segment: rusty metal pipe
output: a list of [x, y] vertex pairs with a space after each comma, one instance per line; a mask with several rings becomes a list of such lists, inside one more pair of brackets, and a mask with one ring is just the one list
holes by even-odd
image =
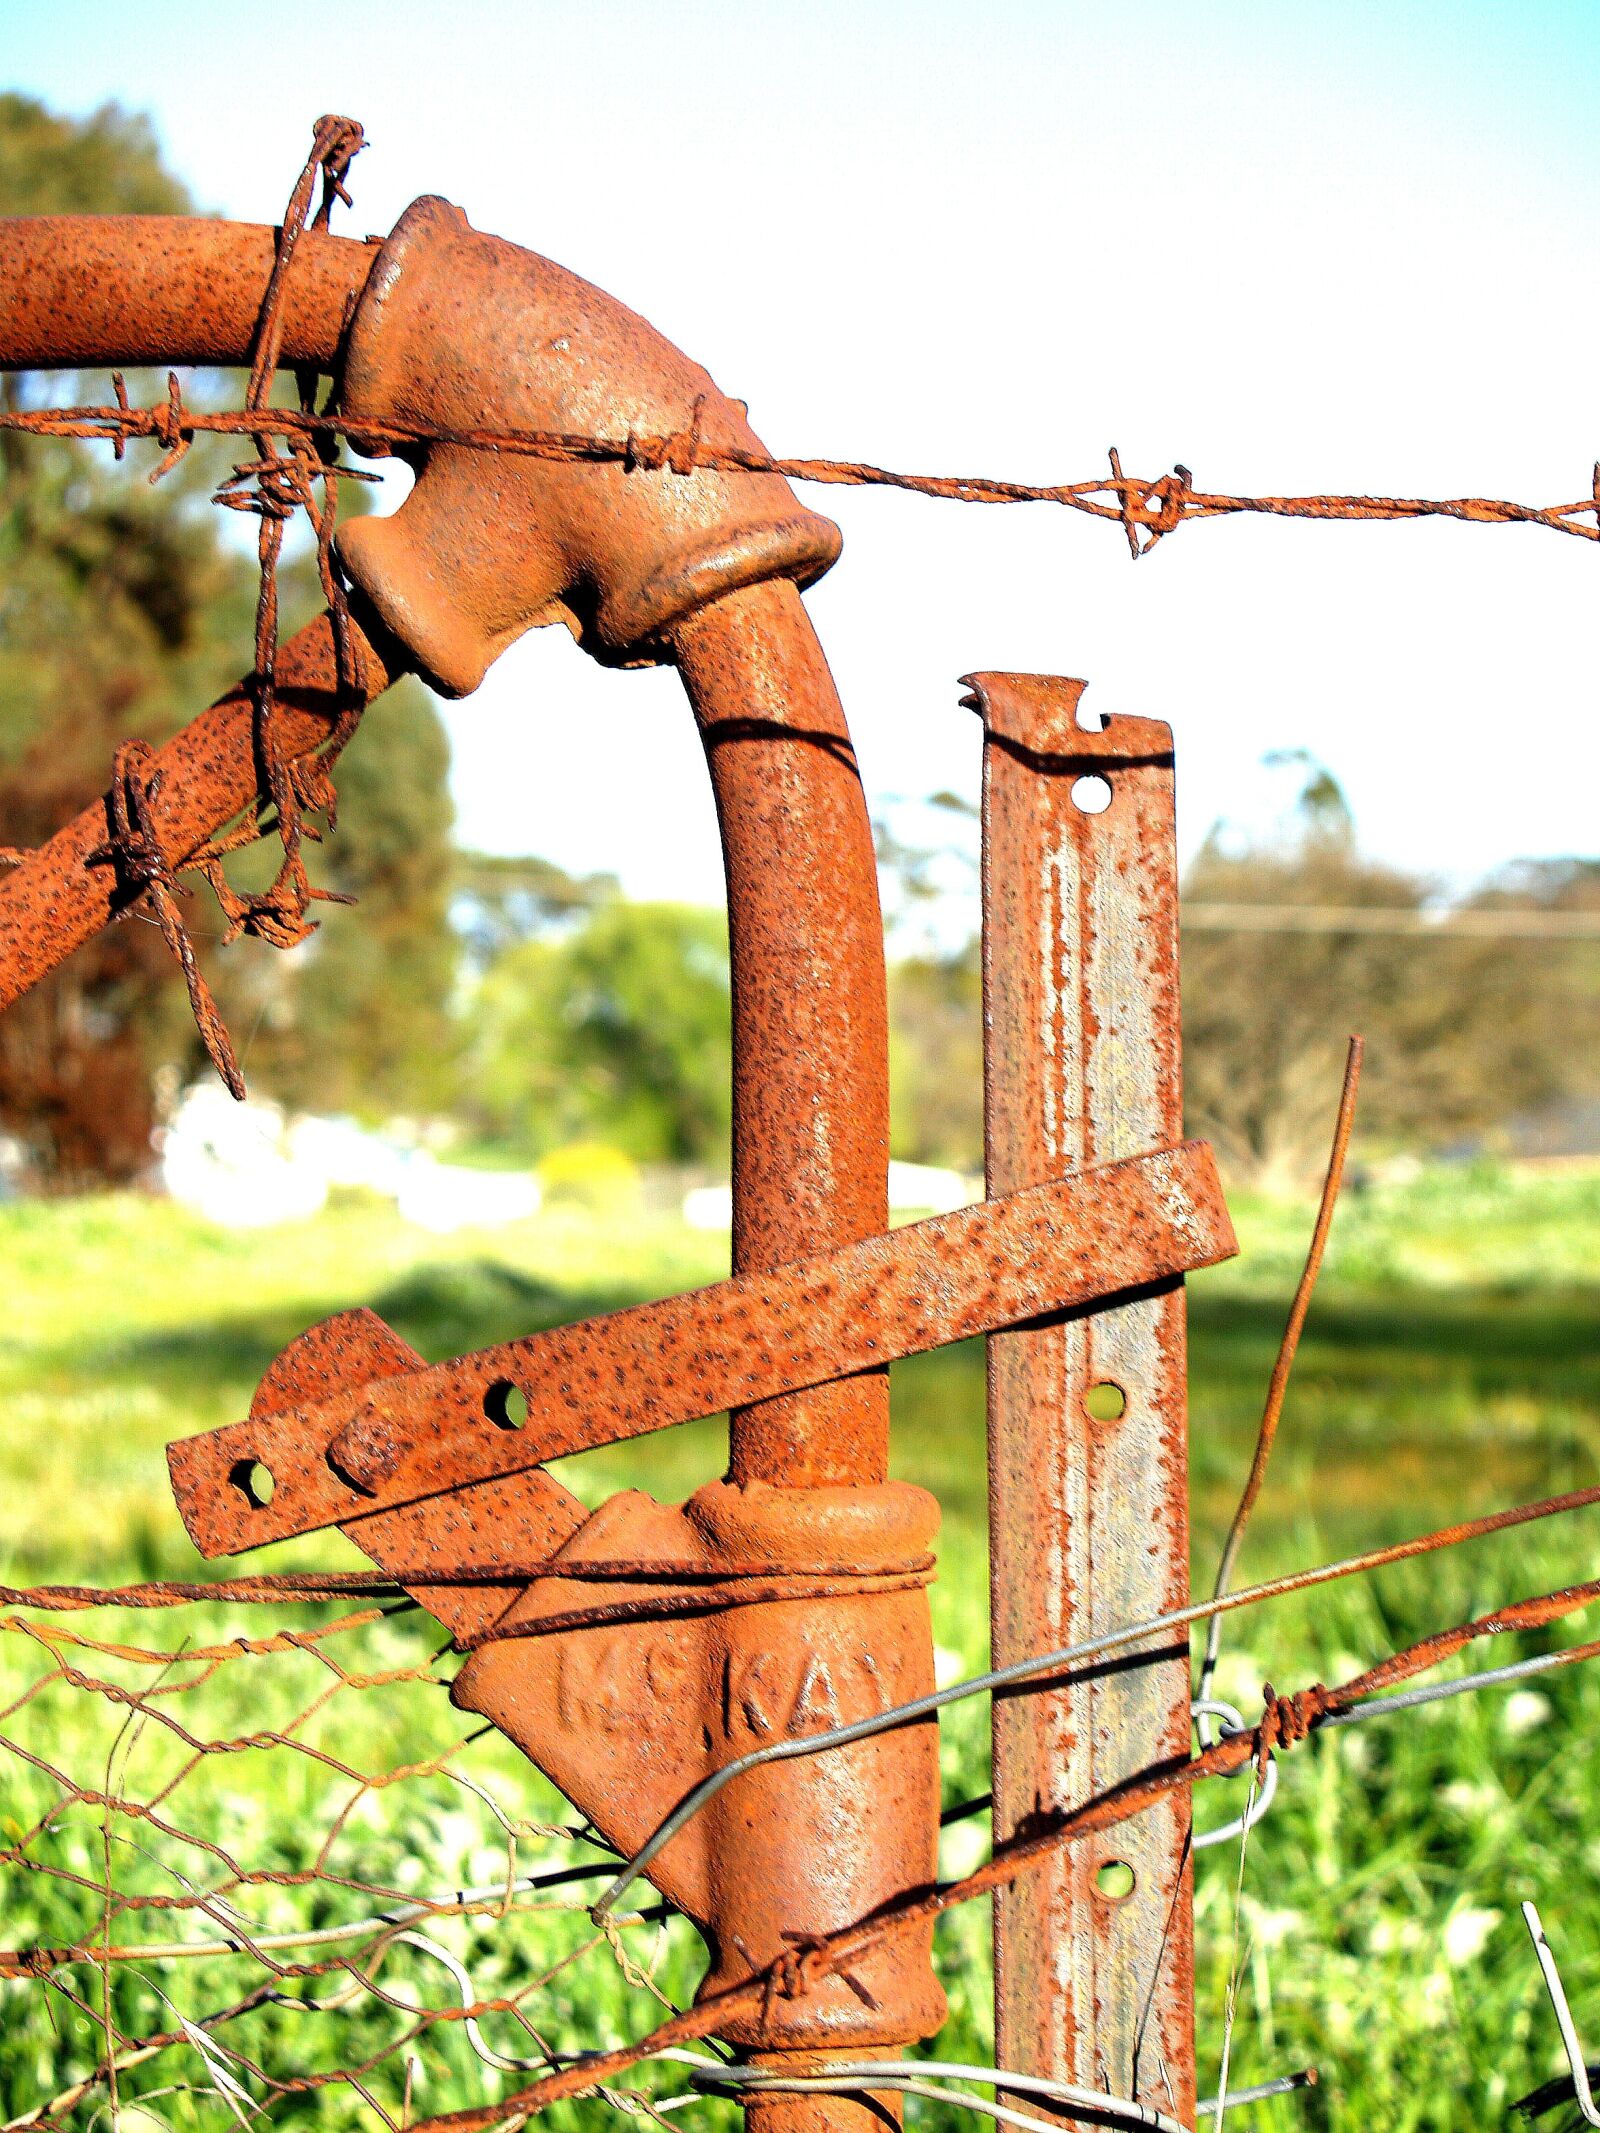
[[[722, 835], [730, 929], [734, 1075], [733, 1152], [733, 1270], [751, 1273], [881, 1232], [887, 1227], [888, 1100], [886, 983], [877, 879], [869, 820], [848, 730], [831, 674], [794, 586], [775, 581], [732, 594], [691, 618], [675, 635], [676, 658], [706, 747]], [[881, 1481], [888, 1472], [888, 1380], [881, 1370], [733, 1413], [730, 1478], [800, 1485]]]
[[[534, 622], [562, 620], [603, 660], [626, 664], [669, 658], [678, 663], [707, 748], [725, 847], [733, 969], [735, 1267], [750, 1272], [881, 1232], [887, 1221], [887, 1049], [883, 945], [870, 826], [842, 708], [797, 593], [837, 554], [837, 534], [770, 475], [732, 478], [695, 464], [693, 438], [756, 445], [740, 406], [624, 307], [546, 260], [473, 230], [447, 202], [421, 200], [380, 251], [307, 235], [291, 278], [283, 359], [339, 367], [345, 411], [376, 426], [395, 420], [462, 433], [487, 422], [585, 432], [625, 423], [642, 435], [682, 436], [666, 463], [579, 468], [494, 458], [457, 443], [421, 447], [415, 489], [393, 519], [353, 521], [339, 539], [344, 566], [409, 661], [448, 694], [467, 693], [501, 649]], [[0, 226], [0, 367], [247, 360], [273, 258], [271, 230], [177, 221], [58, 219]], [[757, 1822], [725, 1831], [716, 1916], [746, 1922], [763, 1946], [776, 1930], [855, 1914], [932, 1872], [939, 1781], [932, 1739], [897, 1735], [885, 1760], [824, 1766], [812, 1793], [751, 1792]], [[879, 1484], [887, 1468], [887, 1377], [879, 1370], [735, 1413], [729, 1500], [759, 1519], [823, 1516], [828, 1484]], [[22, 970], [30, 927], [80, 940], [115, 909], [109, 887], [85, 893], [85, 857], [104, 830], [94, 809], [36, 858], [7, 894]], [[728, 1662], [745, 1681], [770, 1664], [769, 1634], [801, 1661], [799, 1697], [820, 1694], [844, 1661], [818, 1656], [830, 1636], [867, 1684], [877, 1636], [868, 1613], [784, 1624], [747, 1608], [731, 1630]], [[249, 699], [234, 695], [196, 722], [227, 731], [227, 749], [200, 748], [163, 796], [162, 841], [197, 843], [253, 795], [234, 775]], [[750, 2100], [751, 2124], [768, 2133], [857, 2133], [898, 2119], [898, 2101], [776, 2096]], [[750, 2048], [847, 2046], [863, 2013], [850, 1997], [755, 2027]], [[937, 2025], [939, 2003], [925, 1953], [872, 2025], [885, 2045]], [[331, 651], [315, 627], [280, 658], [280, 699], [331, 684]], [[506, 1644], [478, 1656], [478, 1705], [519, 1738], [508, 1658]], [[925, 1600], [889, 1640], [897, 1664], [932, 1680]], [[373, 695], [402, 660], [368, 646]], [[54, 906], [73, 867], [72, 912]]]
[[[0, 371], [150, 364], [242, 365], [250, 363], [259, 315], [274, 262], [277, 233], [272, 227], [191, 217], [86, 215], [0, 218]], [[282, 361], [331, 369], [339, 356], [343, 334], [377, 256], [377, 245], [310, 231], [299, 242], [287, 290]]]
[[[707, 753], [721, 832], [727, 887], [732, 982], [734, 1270], [749, 1273], [887, 1227], [888, 1086], [886, 981], [878, 889], [869, 819], [848, 729], [831, 674], [794, 585], [773, 581], [726, 596], [678, 627], [673, 647]], [[730, 1479], [803, 1485], [881, 1481], [888, 1474], [889, 1388], [886, 1368], [731, 1413]], [[750, 2096], [744, 2103], [749, 2133], [880, 2133], [901, 2121], [901, 2099], [883, 2092], [870, 2098], [795, 2094]], [[816, 2071], [826, 2058], [773, 2052], [756, 2060], [766, 2070]]]

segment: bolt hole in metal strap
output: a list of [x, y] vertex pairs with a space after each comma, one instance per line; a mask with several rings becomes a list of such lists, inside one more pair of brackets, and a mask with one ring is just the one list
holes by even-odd
[[875, 1237], [824, 1256], [515, 1341], [451, 1362], [357, 1382], [318, 1402], [284, 1406], [168, 1447], [175, 1493], [191, 1538], [212, 1556], [315, 1530], [370, 1510], [396, 1507], [731, 1407], [832, 1382], [932, 1347], [1146, 1291], [1236, 1250], [1210, 1149], [1196, 1142], [1101, 1166]]
[[[1164, 1143], [1181, 1119], [1172, 733], [1149, 718], [1083, 716], [1081, 680], [988, 672], [967, 678], [984, 728], [983, 875], [987, 1189], [999, 1194]], [[998, 1334], [989, 1345], [989, 1422], [992, 1615], [996, 1664], [1089, 1641], [1110, 1622], [1170, 1615], [1188, 1601], [1185, 1303], [1178, 1283], [1139, 1299], [1115, 1300], [1068, 1322]], [[1119, 1829], [1115, 1854], [1070, 1851], [996, 1898], [996, 2054], [1021, 2072], [1089, 2087], [1106, 2083], [1143, 2105], [1193, 2113], [1193, 2000], [1189, 1809], [1168, 1803]], [[994, 1704], [995, 1833], [1003, 1843], [1040, 1812], [1102, 1793], [1152, 1762], [1189, 1752], [1187, 1650], [1171, 1639], [1137, 1653], [1115, 1677], [1058, 1684]]]

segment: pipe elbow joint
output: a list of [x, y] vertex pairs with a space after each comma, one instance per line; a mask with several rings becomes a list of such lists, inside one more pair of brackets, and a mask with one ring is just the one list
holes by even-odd
[[[705, 372], [630, 310], [574, 274], [518, 246], [472, 229], [460, 208], [427, 196], [408, 208], [376, 259], [348, 334], [341, 409], [359, 450], [404, 456], [418, 470], [414, 490], [393, 516], [349, 521], [337, 537], [341, 563], [436, 687], [451, 697], [471, 692], [498, 654], [534, 624], [564, 621], [587, 650], [610, 665], [657, 663], [674, 627], [713, 599], [772, 577], [810, 584], [837, 558], [841, 536], [830, 521], [804, 508], [780, 476], [695, 465], [692, 447], [625, 460], [548, 457], [450, 439], [534, 431], [569, 439], [672, 438], [761, 453], [741, 404], [722, 396]], [[393, 433], [410, 429], [448, 433], [408, 444]]]

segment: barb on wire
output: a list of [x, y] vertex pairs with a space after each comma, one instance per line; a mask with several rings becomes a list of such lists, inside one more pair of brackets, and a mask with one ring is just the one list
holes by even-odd
[[[1279, 1776], [1278, 1764], [1271, 1763], [1259, 1791], [1254, 1792], [1240, 1815], [1217, 1827], [1191, 1835], [1191, 1848], [1196, 1852], [1221, 1845], [1243, 1837], [1267, 1816], [1277, 1795]], [[1241, 1711], [1221, 1699], [1196, 1699], [1191, 1704], [1191, 1713], [1196, 1721], [1206, 1718], [1221, 1719], [1221, 1735], [1246, 1731], [1246, 1724]], [[1203, 1746], [1210, 1742], [1196, 1723]]]
[[237, 1099], [244, 1099], [245, 1087], [226, 1027], [199, 967], [192, 942], [176, 905], [181, 889], [163, 854], [151, 810], [160, 790], [161, 772], [149, 770], [154, 752], [146, 741], [135, 739], [121, 745], [115, 753], [109, 799], [110, 827], [106, 841], [89, 854], [86, 864], [112, 865], [129, 891], [146, 891], [166, 945], [181, 968], [194, 1021], [206, 1051], [227, 1089]]
[[[1539, 507], [1483, 496], [1428, 498], [1345, 493], [1257, 495], [1196, 490], [1190, 470], [1182, 465], [1154, 478], [1127, 475], [1113, 447], [1108, 474], [1072, 482], [1039, 484], [997, 478], [902, 472], [867, 462], [817, 457], [784, 457], [715, 441], [704, 434], [704, 408], [697, 403], [681, 429], [655, 438], [631, 432], [619, 437], [517, 428], [461, 428], [400, 420], [347, 422], [332, 410], [317, 414], [274, 411], [273, 428], [280, 435], [342, 434], [358, 426], [361, 436], [395, 446], [437, 443], [574, 464], [621, 464], [628, 472], [669, 469], [684, 478], [699, 470], [770, 475], [820, 485], [891, 488], [936, 499], [979, 504], [1044, 503], [1121, 524], [1135, 558], [1143, 558], [1180, 525], [1198, 519], [1256, 514], [1298, 520], [1401, 522], [1439, 517], [1480, 524], [1530, 524], [1600, 542], [1600, 462], [1596, 463], [1589, 495], [1571, 502]], [[35, 435], [68, 436], [111, 442], [114, 449], [134, 440], [252, 432], [257, 422], [249, 410], [135, 408], [119, 403], [0, 412], [0, 427]]]
[[[1333, 1139], [1311, 1240], [1270, 1379], [1252, 1460], [1245, 1486], [1225, 1540], [1214, 1587], [1215, 1597], [1226, 1593], [1251, 1516], [1265, 1480], [1293, 1368], [1325, 1254], [1352, 1136], [1364, 1051], [1364, 1038], [1356, 1034], [1350, 1038]], [[1196, 1695], [1202, 1704], [1209, 1700], [1219, 1656], [1222, 1622], [1220, 1614], [1211, 1616]]]
[[822, 1732], [770, 1742], [720, 1767], [695, 1786], [630, 1859], [595, 1907], [600, 1915], [619, 1899], [669, 1841], [727, 1785], [753, 1768], [845, 1746], [930, 1716], [950, 1704], [1044, 1675], [1052, 1675], [1173, 1629], [1479, 1538], [1600, 1501], [1600, 1487], [1591, 1487], [1533, 1505], [1515, 1507], [1332, 1563], [1292, 1573], [1138, 1622], [1119, 1626], [1081, 1643], [1028, 1658], [952, 1684], [860, 1720]]
[[[527, 2118], [559, 2100], [587, 2092], [663, 2049], [720, 2033], [732, 2019], [757, 2010], [774, 1998], [804, 1998], [827, 1976], [841, 1975], [890, 1936], [928, 1925], [951, 1909], [1009, 1885], [1064, 1845], [1115, 1826], [1151, 1808], [1159, 1799], [1266, 1761], [1400, 1682], [1431, 1670], [1480, 1638], [1545, 1626], [1600, 1601], [1600, 1579], [1505, 1605], [1474, 1620], [1434, 1633], [1332, 1689], [1318, 1683], [1287, 1697], [1266, 1684], [1262, 1719], [1246, 1733], [1228, 1736], [1189, 1760], [1155, 1765], [997, 1848], [988, 1862], [963, 1879], [892, 1898], [851, 1926], [797, 1943], [769, 1965], [739, 1983], [703, 1996], [690, 2011], [674, 2017], [634, 2043], [596, 2054], [545, 2076], [492, 2107], [460, 2110], [429, 2117], [412, 2126], [411, 2133], [483, 2133], [510, 2115]], [[1600, 1641], [1551, 1655], [1558, 1664], [1575, 1664], [1600, 1654]]]
[[[308, 226], [328, 228], [334, 199], [350, 202], [344, 179], [366, 140], [359, 122], [329, 114], [316, 122], [312, 149], [283, 213], [271, 275], [260, 313], [246, 399], [257, 458], [240, 465], [216, 493], [219, 503], [258, 515], [259, 586], [252, 688], [256, 753], [284, 856], [267, 890], [243, 895], [227, 884], [222, 862], [230, 843], [212, 843], [191, 862], [207, 875], [227, 919], [225, 942], [247, 932], [283, 949], [299, 944], [315, 929], [307, 915], [312, 902], [352, 900], [312, 886], [303, 857], [303, 842], [319, 833], [304, 819], [307, 808], [321, 808], [332, 824], [337, 812], [329, 767], [347, 741], [360, 715], [350, 640], [347, 596], [333, 556], [339, 474], [331, 433], [314, 408], [315, 373], [299, 377], [302, 424], [283, 429], [270, 405], [281, 349], [289, 280], [297, 247]], [[302, 509], [314, 531], [321, 585], [332, 617], [337, 679], [345, 705], [323, 752], [298, 764], [283, 754], [275, 724], [279, 603], [277, 573], [287, 521]], [[311, 202], [320, 175], [322, 202], [312, 221]], [[277, 435], [285, 436], [286, 452], [275, 448]]]

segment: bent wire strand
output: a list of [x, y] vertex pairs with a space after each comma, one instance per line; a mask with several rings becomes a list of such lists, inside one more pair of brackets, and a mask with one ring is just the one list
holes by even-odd
[[[1275, 1760], [1268, 1763], [1264, 1780], [1240, 1815], [1215, 1828], [1191, 1835], [1191, 1848], [1195, 1851], [1211, 1848], [1244, 1836], [1265, 1818], [1276, 1797], [1279, 1783], [1279, 1765]], [[1242, 1714], [1236, 1706], [1216, 1698], [1196, 1698], [1190, 1705], [1203, 1747], [1211, 1745], [1198, 1721], [1209, 1716], [1223, 1721], [1217, 1738], [1250, 1730]]]
[[1556, 1960], [1547, 1940], [1537, 1908], [1532, 1901], [1525, 1900], [1521, 1907], [1550, 1999], [1570, 2069], [1575, 2101], [1583, 2122], [1591, 2127], [1600, 2128], [1600, 2112], [1594, 2101], [1588, 2068]]
[[[1222, 1549], [1213, 1594], [1220, 1598], [1228, 1587], [1253, 1510], [1264, 1484], [1295, 1361], [1325, 1255], [1352, 1135], [1365, 1045], [1360, 1034], [1349, 1038], [1341, 1095], [1315, 1223], [1271, 1375], [1249, 1472]], [[1197, 1690], [1201, 1705], [1209, 1698], [1220, 1652], [1222, 1621], [1220, 1614], [1210, 1618]], [[1204, 1725], [1200, 1729], [1201, 1745], [1210, 1746]]]
[[954, 1703], [1061, 1669], [1201, 1620], [1420, 1555], [1600, 1501], [1600, 1485], [1531, 1505], [1519, 1506], [1310, 1570], [1292, 1573], [1138, 1622], [1117, 1626], [1089, 1640], [959, 1681], [871, 1716], [815, 1734], [772, 1741], [721, 1766], [692, 1788], [620, 1871], [592, 1909], [597, 1919], [609, 1912], [665, 1846], [724, 1787], [753, 1768], [846, 1746], [932, 1714]]

